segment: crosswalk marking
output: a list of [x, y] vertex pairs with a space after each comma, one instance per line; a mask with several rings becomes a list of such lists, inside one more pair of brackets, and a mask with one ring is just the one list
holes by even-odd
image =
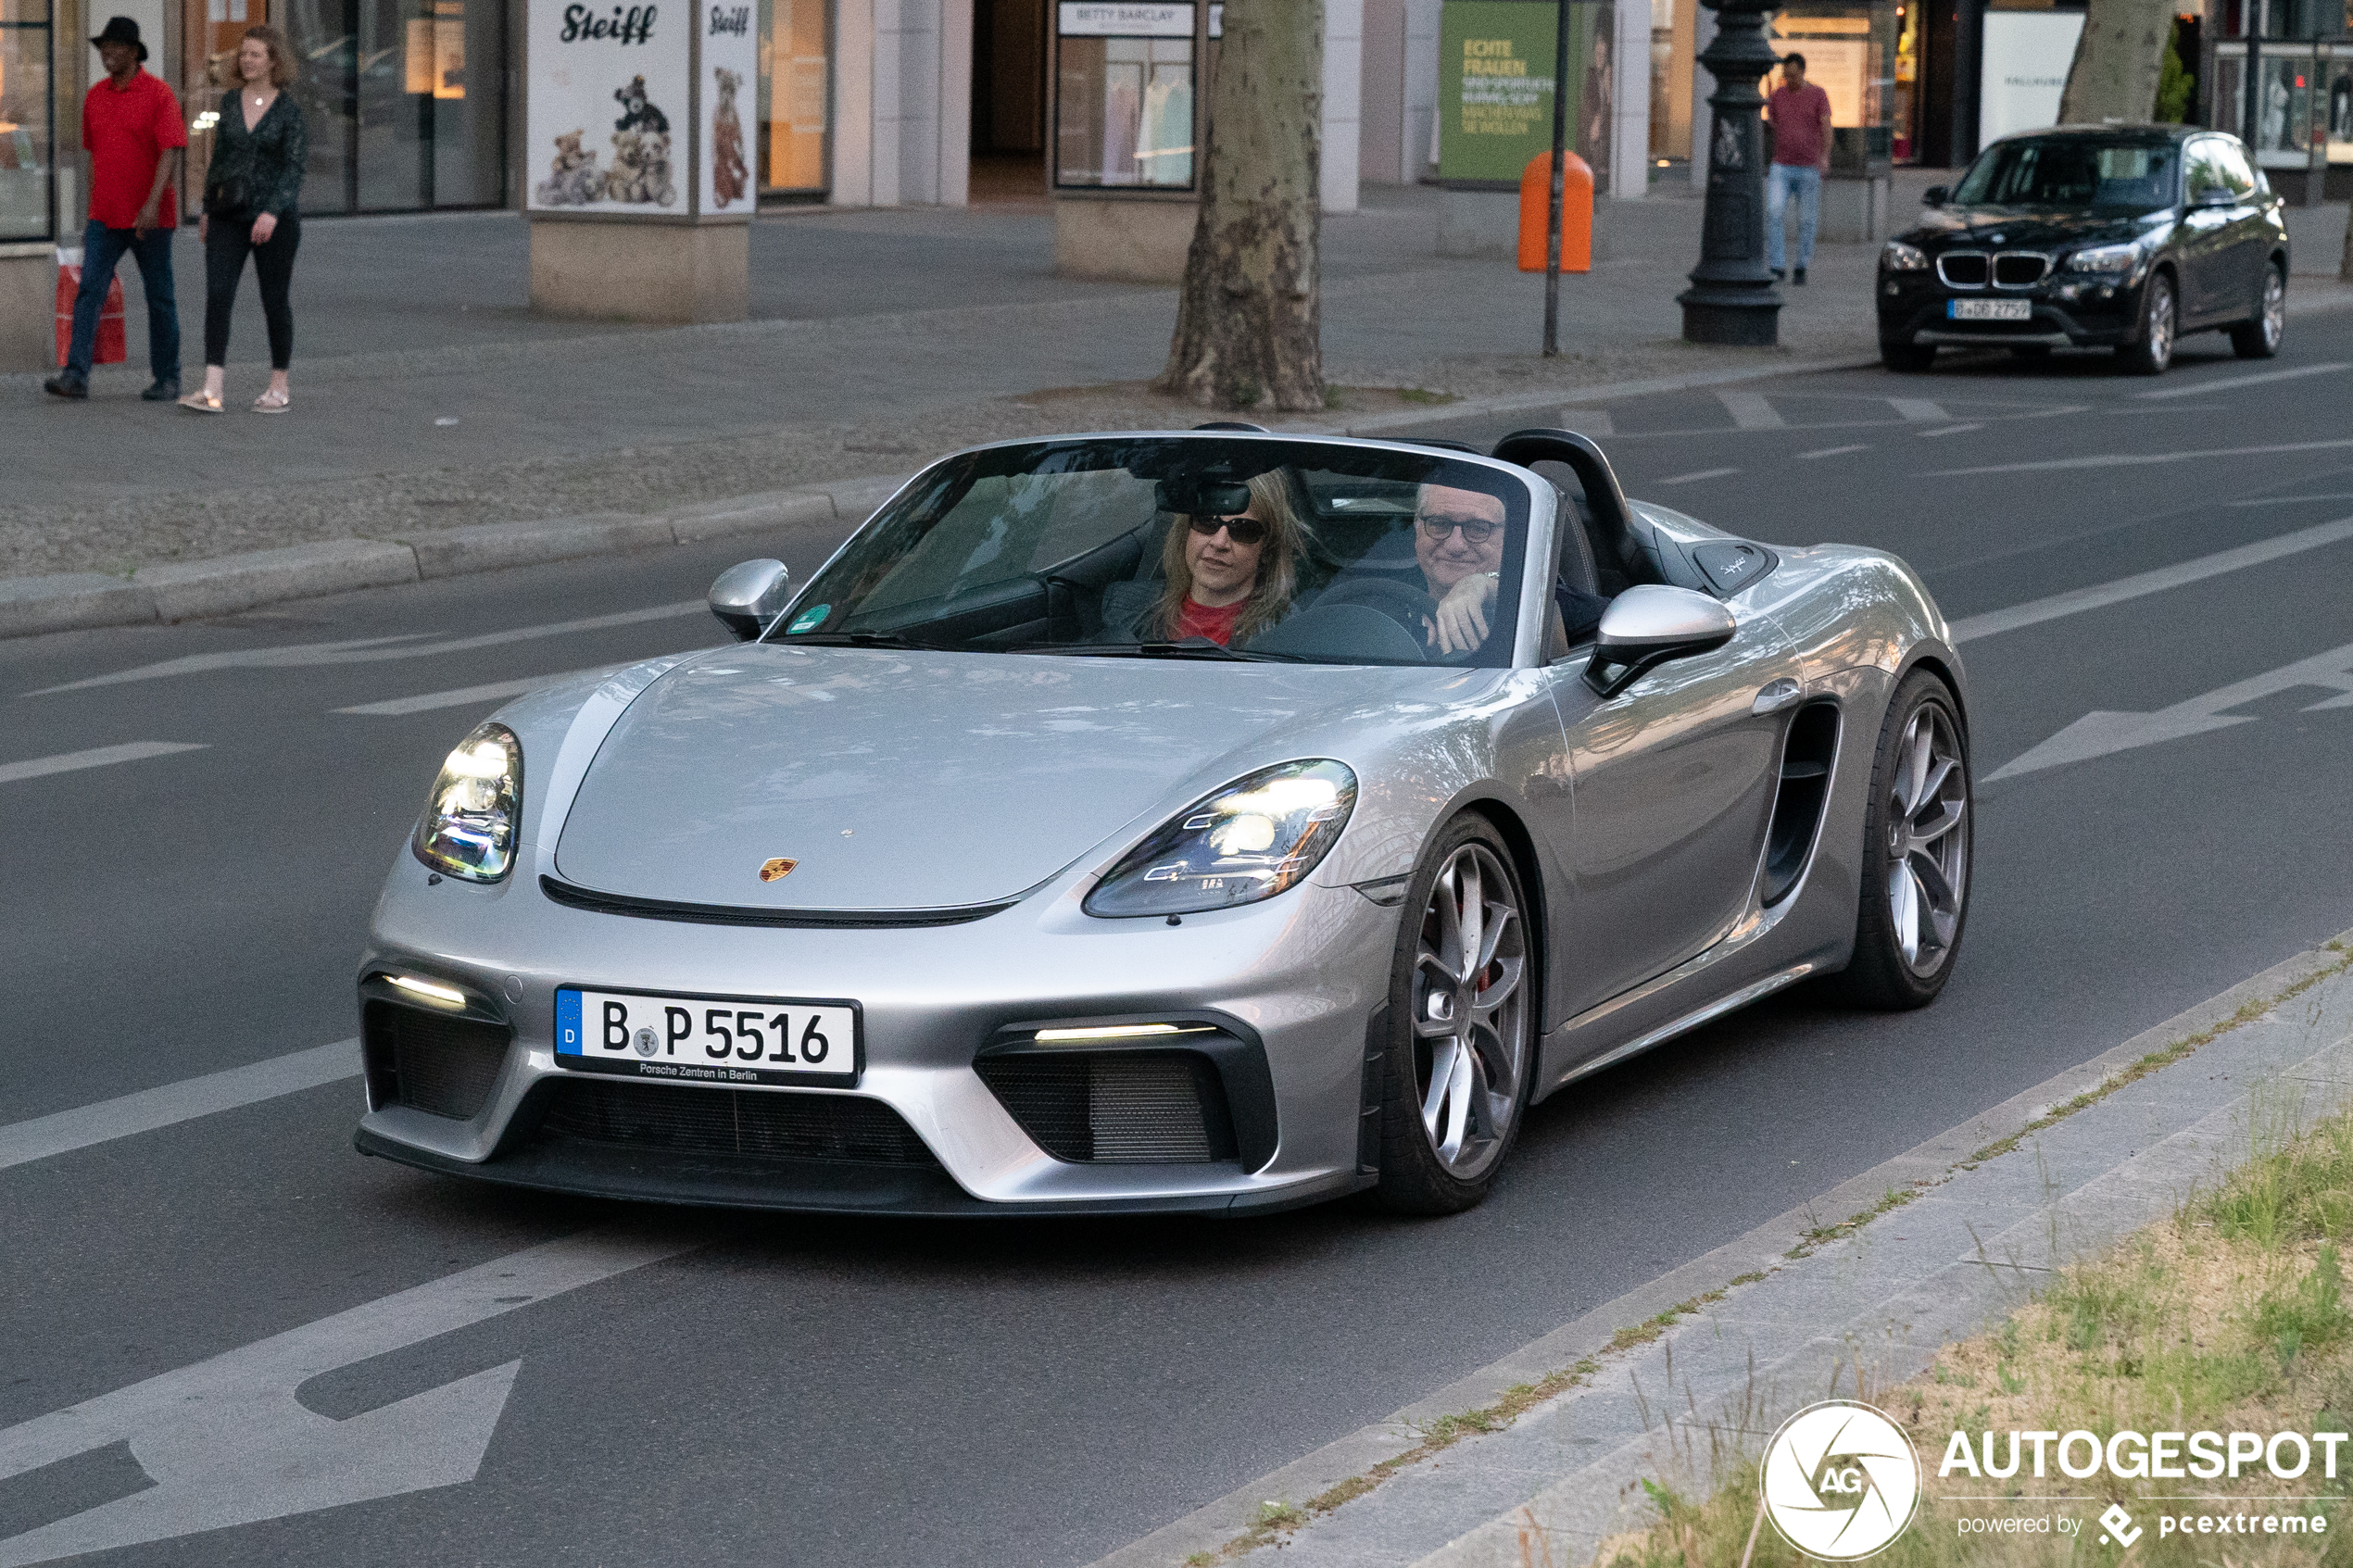
[[2177, 398], [2353, 369], [2353, 365], [2340, 362], [2331, 362], [2210, 381], [2194, 381], [2182, 385], [2135, 395], [2139, 400], [2158, 400]]
[[618, 667], [612, 664], [569, 671], [542, 674], [337, 709], [336, 713], [380, 717], [402, 716], [449, 708], [467, 706], [519, 696], [578, 677]]
[[1720, 391], [1716, 395], [1732, 419], [1737, 429], [1751, 430], [1784, 428], [1786, 422], [1766, 396], [1758, 393], [1743, 391]]
[[1563, 428], [1595, 437], [1611, 436], [1616, 433], [1611, 414], [1605, 409], [1593, 408], [1564, 408], [1558, 413]]
[[1906, 422], [1934, 423], [1948, 422], [1952, 418], [1940, 404], [1932, 400], [1911, 398], [1890, 398], [1886, 400], [1899, 417]]
[[94, 768], [206, 748], [204, 745], [149, 741], [124, 744], [0, 765], [0, 783], [10, 783], [51, 774]]

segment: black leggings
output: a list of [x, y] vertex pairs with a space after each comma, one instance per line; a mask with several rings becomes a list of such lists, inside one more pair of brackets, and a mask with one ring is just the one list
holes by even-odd
[[290, 212], [280, 218], [268, 242], [256, 246], [251, 240], [252, 220], [209, 217], [206, 242], [207, 299], [205, 349], [207, 367], [225, 366], [232, 311], [247, 253], [252, 254], [268, 331], [273, 370], [283, 370], [289, 367], [293, 340], [289, 291], [294, 261], [300, 239], [299, 218]]

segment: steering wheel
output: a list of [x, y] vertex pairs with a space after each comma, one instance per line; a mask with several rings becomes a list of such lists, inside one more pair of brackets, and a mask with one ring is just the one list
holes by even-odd
[[1428, 595], [1403, 583], [1378, 579], [1370, 579], [1341, 585], [1318, 599], [1317, 605], [1364, 605], [1397, 621], [1418, 641], [1427, 641], [1428, 632], [1425, 621], [1434, 609]]

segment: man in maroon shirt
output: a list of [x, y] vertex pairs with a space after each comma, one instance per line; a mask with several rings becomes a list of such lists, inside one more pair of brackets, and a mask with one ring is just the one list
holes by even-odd
[[1825, 90], [1806, 82], [1805, 56], [1794, 51], [1782, 59], [1783, 82], [1768, 99], [1767, 113], [1774, 132], [1774, 157], [1767, 185], [1767, 260], [1775, 279], [1785, 277], [1785, 214], [1791, 195], [1796, 195], [1799, 212], [1798, 250], [1793, 282], [1804, 285], [1818, 232], [1821, 182], [1830, 162], [1831, 107]]
[[177, 100], [166, 83], [139, 69], [149, 54], [133, 19], [116, 16], [93, 41], [107, 73], [84, 97], [81, 137], [91, 160], [90, 214], [83, 238], [83, 258], [67, 364], [44, 385], [50, 394], [69, 399], [86, 398], [99, 316], [119, 262], [127, 252], [137, 263], [146, 295], [153, 383], [140, 395], [148, 401], [173, 401], [180, 392], [180, 335], [170, 259], [176, 220], [173, 186], [187, 137]]

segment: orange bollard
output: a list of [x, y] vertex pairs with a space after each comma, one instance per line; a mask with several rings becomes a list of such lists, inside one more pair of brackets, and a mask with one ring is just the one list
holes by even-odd
[[[1563, 272], [1588, 272], [1591, 269], [1594, 182], [1592, 168], [1578, 155], [1571, 151], [1565, 155], [1561, 263]], [[1546, 268], [1548, 210], [1550, 202], [1551, 156], [1548, 150], [1533, 157], [1521, 175], [1518, 233], [1518, 270], [1541, 273]]]

